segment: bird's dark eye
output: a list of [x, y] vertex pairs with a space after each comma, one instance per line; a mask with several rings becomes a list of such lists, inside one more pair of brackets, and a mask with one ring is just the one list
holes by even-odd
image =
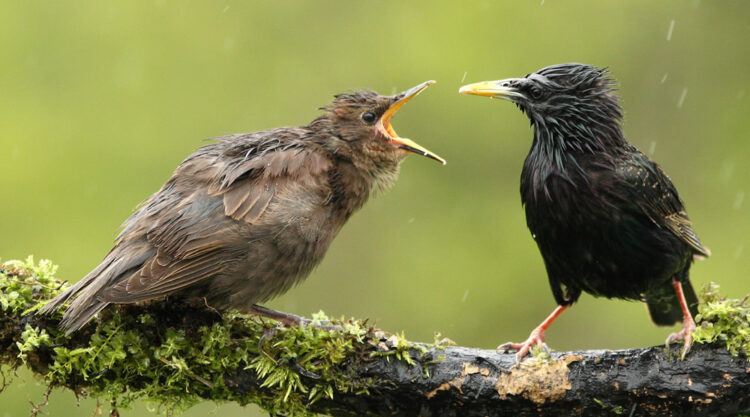
[[531, 86], [529, 90], [530, 94], [532, 98], [537, 99], [541, 98], [543, 93], [541, 89], [542, 88], [540, 88], [536, 86]]
[[374, 123], [375, 122], [377, 118], [375, 114], [372, 112], [368, 111], [364, 113], [363, 113], [361, 117], [361, 118], [365, 123], [370, 124]]

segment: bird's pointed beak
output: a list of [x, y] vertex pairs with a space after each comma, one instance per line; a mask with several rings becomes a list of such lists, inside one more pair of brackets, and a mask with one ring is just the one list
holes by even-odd
[[476, 95], [494, 98], [500, 98], [512, 101], [526, 97], [514, 87], [520, 79], [503, 79], [505, 80], [486, 81], [465, 85], [459, 89], [459, 93]]
[[392, 127], [390, 122], [392, 118], [401, 106], [421, 92], [430, 85], [436, 82], [433, 80], [429, 80], [409, 89], [394, 96], [394, 101], [384, 113], [378, 122], [377, 126], [381, 133], [389, 139], [394, 144], [398, 147], [407, 151], [428, 157], [437, 161], [445, 165], [446, 161], [442, 158], [408, 138], [403, 138], [399, 136]]

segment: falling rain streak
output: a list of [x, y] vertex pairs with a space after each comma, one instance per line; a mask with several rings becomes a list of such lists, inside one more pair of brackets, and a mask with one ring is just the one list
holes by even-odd
[[461, 80], [461, 83], [464, 83], [465, 80], [467, 75], [467, 72], [464, 72], [463, 76]]
[[668, 73], [665, 73], [662, 78], [660, 82], [662, 84], [664, 84], [666, 81], [668, 77]]
[[723, 162], [719, 173], [719, 177], [722, 182], [727, 183], [733, 176], [735, 168], [735, 163], [730, 161]]
[[649, 156], [653, 156], [654, 153], [656, 148], [656, 141], [651, 141], [648, 152]]
[[670, 25], [668, 31], [667, 37], [667, 41], [671, 41], [671, 39], [675, 24], [675, 19], [671, 20]]
[[682, 107], [689, 89], [685, 88], [683, 88], [683, 89], [677, 103], [677, 108], [681, 108]]
[[744, 200], [744, 191], [739, 191], [736, 195], [733, 205], [733, 208], [738, 211], [741, 207]]

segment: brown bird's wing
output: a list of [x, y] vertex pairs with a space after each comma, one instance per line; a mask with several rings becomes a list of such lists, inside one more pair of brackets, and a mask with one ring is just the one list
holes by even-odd
[[698, 254], [706, 257], [710, 255], [710, 250], [703, 245], [694, 230], [685, 210], [684, 205], [670, 179], [657, 164], [651, 161], [644, 155], [639, 152], [635, 151], [631, 156], [620, 161], [617, 170], [618, 176], [630, 186], [632, 191], [631, 198], [656, 225], [667, 228], [689, 245]]
[[[253, 226], [262, 224], [266, 221], [264, 217], [275, 196], [290, 186], [304, 186], [326, 172], [330, 164], [327, 158], [313, 149], [289, 145], [283, 146], [281, 141], [270, 139], [263, 142], [249, 142], [245, 152], [239, 152], [237, 147], [206, 147], [183, 162], [169, 182], [128, 221], [121, 236], [125, 240], [132, 234], [144, 234], [156, 253], [141, 267], [101, 292], [99, 298], [103, 301], [114, 303], [129, 303], [167, 295], [203, 280], [220, 274], [245, 255]], [[181, 196], [173, 201], [149, 203], [166, 191]], [[143, 230], [143, 223], [149, 224], [149, 229]]]

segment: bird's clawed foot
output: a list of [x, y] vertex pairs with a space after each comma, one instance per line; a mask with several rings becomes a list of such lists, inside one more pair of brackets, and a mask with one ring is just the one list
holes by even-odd
[[526, 341], [519, 343], [510, 342], [499, 345], [495, 350], [500, 351], [507, 352], [511, 350], [517, 351], [516, 358], [516, 362], [520, 363], [523, 357], [527, 355], [533, 346], [540, 344], [543, 350], [549, 353], [549, 349], [545, 342], [545, 331], [540, 327], [536, 327], [530, 334]]
[[665, 343], [667, 348], [668, 348], [670, 344], [676, 341], [680, 340], [684, 340], [683, 351], [681, 357], [684, 360], [692, 345], [693, 340], [692, 337], [692, 332], [696, 329], [696, 325], [692, 317], [688, 316], [683, 319], [683, 327], [680, 332], [672, 333], [668, 336]]

